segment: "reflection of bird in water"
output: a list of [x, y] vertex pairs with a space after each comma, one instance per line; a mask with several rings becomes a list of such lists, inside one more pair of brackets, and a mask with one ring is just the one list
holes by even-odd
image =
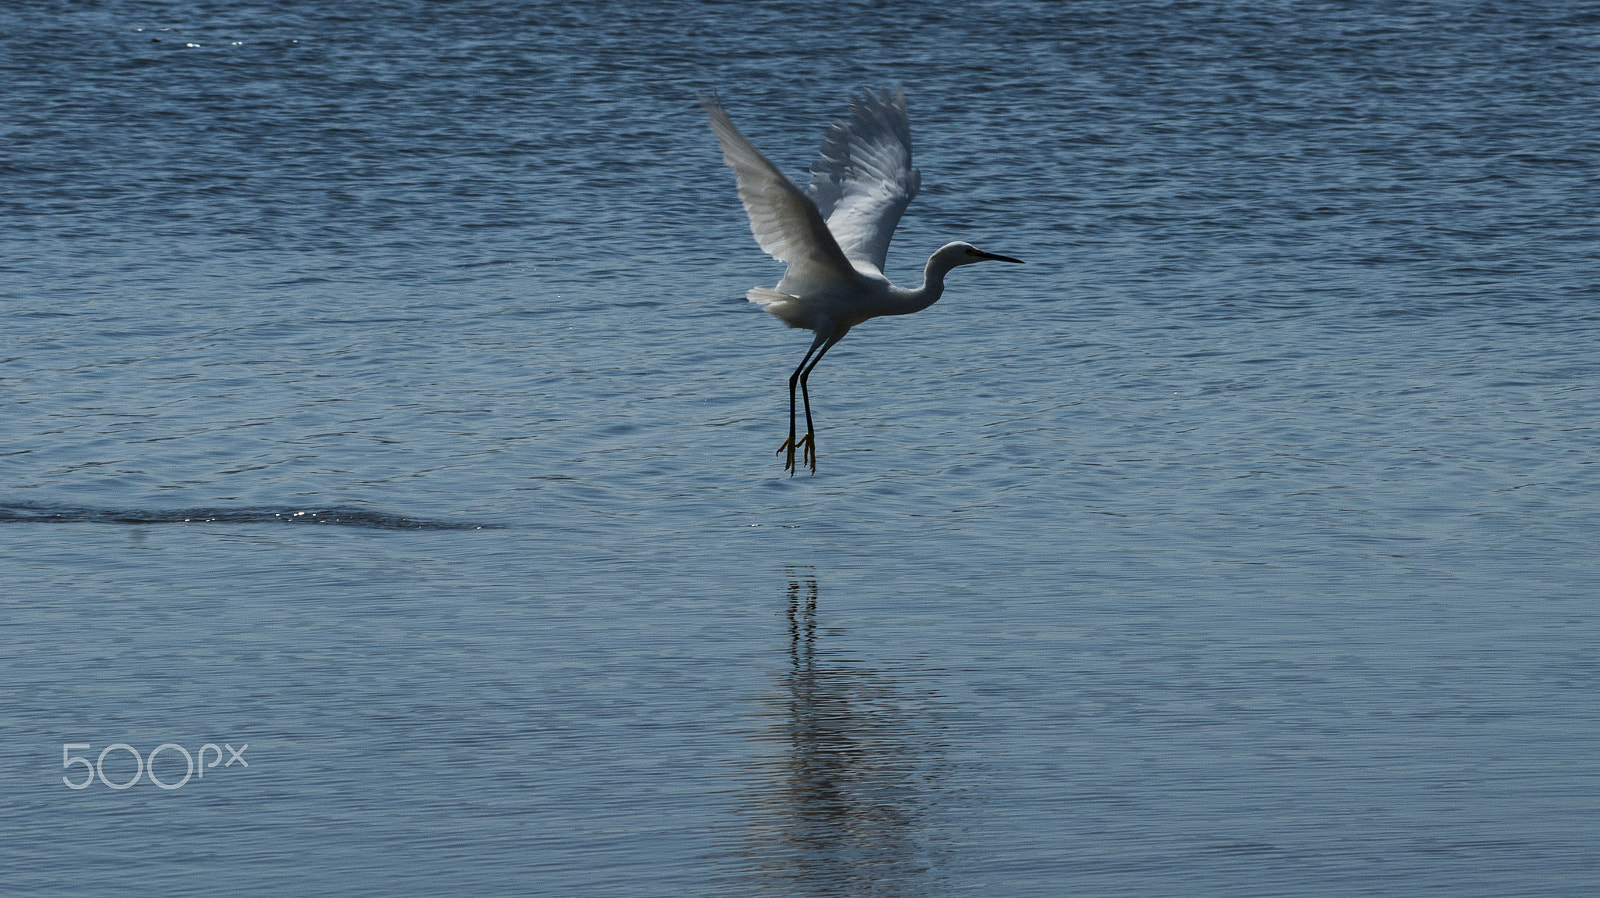
[[[807, 190], [803, 193], [738, 131], [714, 97], [703, 101], [726, 162], [736, 173], [738, 191], [761, 249], [789, 266], [775, 289], [755, 287], [746, 296], [791, 327], [813, 330], [815, 339], [789, 380], [790, 422], [789, 437], [779, 449], [792, 476], [797, 448], [815, 473], [815, 443], [807, 380], [824, 355], [855, 326], [874, 317], [914, 313], [930, 306], [942, 296], [945, 274], [958, 266], [989, 260], [1020, 263], [1018, 259], [986, 252], [964, 242], [945, 244], [928, 259], [921, 286], [909, 289], [892, 285], [884, 275], [887, 250], [896, 225], [920, 186], [920, 174], [911, 164], [911, 144], [904, 92], [876, 94], [869, 90], [853, 101], [850, 118], [834, 122], [826, 135]], [[797, 383], [804, 401], [807, 434], [796, 442], [795, 391]]]
[[937, 755], [937, 740], [917, 737], [930, 726], [870, 671], [818, 649], [816, 580], [798, 575], [788, 584], [789, 668], [781, 677], [782, 692], [773, 709], [774, 726], [765, 737], [774, 740], [783, 755], [768, 771], [773, 780], [751, 793], [753, 834], [750, 853], [760, 883], [781, 894], [856, 895], [926, 895], [935, 883], [935, 841], [923, 822], [936, 794], [927, 768]]

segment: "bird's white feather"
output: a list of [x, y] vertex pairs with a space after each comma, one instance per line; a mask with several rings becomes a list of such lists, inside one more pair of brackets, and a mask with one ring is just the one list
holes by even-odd
[[807, 192], [817, 204], [830, 232], [847, 258], [858, 266], [865, 262], [877, 274], [883, 274], [888, 247], [899, 220], [920, 187], [920, 173], [912, 167], [911, 141], [904, 91], [876, 93], [869, 89], [853, 100], [850, 116], [832, 123], [821, 146], [821, 156], [811, 167], [811, 180]]
[[815, 204], [737, 130], [715, 98], [702, 100], [727, 164], [735, 171], [738, 191], [758, 243], [765, 252], [789, 266], [781, 284], [782, 290], [798, 294], [832, 289], [852, 281], [857, 276]]
[[783, 321], [791, 327], [806, 327], [806, 303], [802, 298], [771, 288], [757, 286], [751, 288], [746, 295], [747, 300], [760, 306], [764, 310]]

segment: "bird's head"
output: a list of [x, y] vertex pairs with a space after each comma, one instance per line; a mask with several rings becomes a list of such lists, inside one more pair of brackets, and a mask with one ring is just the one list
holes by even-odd
[[935, 255], [948, 263], [950, 267], [986, 261], [998, 261], [1022, 264], [1022, 260], [981, 250], [970, 244], [963, 242], [956, 242], [945, 245]]

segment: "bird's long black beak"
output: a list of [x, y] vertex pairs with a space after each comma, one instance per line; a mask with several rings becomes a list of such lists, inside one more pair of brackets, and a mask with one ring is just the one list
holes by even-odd
[[982, 259], [1020, 264], [1024, 264], [1022, 260], [1007, 256], [987, 252], [980, 250], [979, 254]]

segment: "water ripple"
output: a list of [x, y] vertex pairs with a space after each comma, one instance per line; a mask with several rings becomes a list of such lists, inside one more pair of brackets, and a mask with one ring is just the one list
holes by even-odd
[[40, 503], [0, 503], [0, 523], [180, 524], [185, 523], [266, 524], [317, 524], [381, 530], [425, 530], [430, 531], [500, 529], [500, 525], [466, 522], [427, 520], [374, 510], [345, 506], [297, 507], [268, 507], [153, 509], [104, 508]]

